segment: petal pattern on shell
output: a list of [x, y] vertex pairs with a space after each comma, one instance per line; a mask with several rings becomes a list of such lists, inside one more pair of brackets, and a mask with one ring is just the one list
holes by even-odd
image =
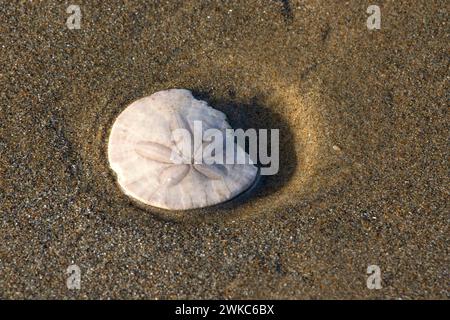
[[170, 164], [168, 163], [173, 163], [171, 159], [172, 153], [172, 149], [169, 148], [161, 144], [149, 141], [140, 141], [136, 143], [135, 150], [137, 154], [147, 159], [155, 161]]
[[159, 181], [162, 185], [167, 186], [173, 186], [177, 184], [184, 179], [185, 176], [189, 173], [190, 167], [191, 166], [184, 164], [180, 164], [182, 165], [176, 165], [170, 166], [166, 168], [160, 173], [159, 177]]
[[221, 164], [214, 164], [210, 165], [202, 164], [194, 164], [194, 168], [202, 174], [208, 178], [216, 180], [221, 179], [227, 174], [227, 170], [225, 166]]

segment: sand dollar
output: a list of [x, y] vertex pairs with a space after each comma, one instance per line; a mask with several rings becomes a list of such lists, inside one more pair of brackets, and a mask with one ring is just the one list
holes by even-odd
[[[202, 134], [209, 129], [217, 129], [225, 135], [225, 131], [229, 126], [225, 114], [209, 106], [206, 102], [195, 99], [190, 91], [182, 89], [171, 89], [158, 92], [133, 102], [117, 118], [112, 127], [108, 144], [108, 158], [110, 166], [116, 175], [119, 186], [126, 195], [146, 205], [173, 210], [180, 210], [204, 207], [227, 201], [248, 189], [255, 181], [259, 170], [250, 162], [245, 164], [227, 163], [200, 163], [195, 156], [199, 150], [205, 151], [207, 146], [218, 141], [211, 139], [201, 140], [199, 144], [194, 137], [194, 121], [202, 123]], [[173, 133], [181, 130], [189, 132], [192, 139], [186, 139]], [[225, 155], [225, 142], [220, 152]], [[240, 148], [237, 144], [233, 144], [235, 151]]]

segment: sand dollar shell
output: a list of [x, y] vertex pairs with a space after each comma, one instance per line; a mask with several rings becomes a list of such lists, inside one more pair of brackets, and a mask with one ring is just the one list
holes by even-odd
[[[193, 134], [194, 121], [202, 121], [204, 131], [211, 128], [223, 131], [229, 127], [225, 114], [209, 106], [206, 102], [195, 99], [189, 90], [173, 89], [158, 92], [152, 95], [138, 100], [129, 105], [116, 119], [111, 130], [108, 145], [108, 158], [111, 168], [116, 174], [118, 183], [125, 194], [147, 205], [174, 210], [180, 210], [204, 207], [224, 202], [247, 190], [255, 181], [258, 170], [253, 164], [214, 164], [195, 163], [196, 147], [172, 133], [181, 127]], [[200, 141], [200, 145], [208, 145], [208, 141]]]

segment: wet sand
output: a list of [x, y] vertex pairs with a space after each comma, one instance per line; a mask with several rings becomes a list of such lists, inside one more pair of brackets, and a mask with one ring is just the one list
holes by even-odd
[[[295, 299], [328, 298], [400, 299], [449, 298], [448, 159], [448, 112], [449, 64], [446, 1], [379, 1], [382, 14], [381, 30], [369, 31], [366, 26], [367, 6], [359, 1], [256, 1], [122, 1], [78, 1], [82, 12], [81, 30], [68, 30], [66, 24], [68, 3], [28, 1], [21, 4], [1, 1], [0, 84], [0, 298], [146, 298], [150, 299], [205, 298], [274, 298]], [[280, 128], [280, 173], [263, 179], [256, 189], [238, 202], [179, 214], [139, 207], [120, 192], [106, 159], [106, 140], [115, 117], [133, 100], [167, 88], [186, 88], [227, 114], [234, 128]], [[65, 269], [75, 263], [81, 271], [81, 290], [67, 290]], [[381, 268], [382, 290], [368, 290], [366, 269], [371, 264]]]

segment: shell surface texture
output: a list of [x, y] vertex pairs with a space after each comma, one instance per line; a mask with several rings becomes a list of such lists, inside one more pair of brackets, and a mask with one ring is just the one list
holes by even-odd
[[[160, 91], [131, 103], [117, 118], [112, 127], [108, 143], [108, 158], [111, 169], [115, 172], [119, 186], [126, 195], [146, 205], [171, 210], [182, 210], [206, 207], [227, 201], [247, 190], [255, 181], [259, 170], [250, 161], [243, 164], [222, 162], [220, 163], [195, 161], [194, 157], [201, 149], [204, 153], [207, 146], [217, 141], [211, 139], [201, 140], [202, 147], [196, 150], [195, 139], [185, 139], [173, 134], [179, 129], [184, 129], [194, 137], [194, 122], [201, 122], [203, 134], [207, 129], [216, 129], [222, 131], [225, 138], [225, 130], [231, 128], [227, 121], [225, 114], [211, 107], [205, 102], [194, 98], [189, 90], [182, 89]], [[234, 143], [235, 151], [241, 147]], [[225, 149], [225, 141], [219, 145]]]

